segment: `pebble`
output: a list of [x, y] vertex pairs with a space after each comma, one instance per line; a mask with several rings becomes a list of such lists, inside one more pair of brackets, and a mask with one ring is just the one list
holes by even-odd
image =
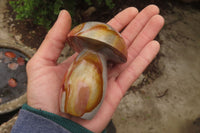
[[83, 15], [84, 18], [86, 18], [92, 15], [96, 10], [96, 8], [92, 6], [93, 7], [90, 7], [86, 10], [84, 11], [82, 15]]
[[8, 68], [10, 68], [12, 70], [16, 70], [17, 69], [19, 65], [16, 63], [10, 63], [9, 65], [8, 63]]
[[20, 65], [24, 65], [25, 63], [24, 59], [22, 57], [18, 57], [17, 59], [17, 63]]
[[17, 41], [20, 41], [22, 37], [22, 35], [20, 34], [18, 35], [16, 35], [14, 36]]
[[11, 24], [10, 27], [10, 31], [14, 29], [15, 24]]
[[17, 83], [15, 79], [11, 78], [8, 82], [9, 86], [12, 87], [16, 87], [17, 85]]
[[12, 52], [5, 52], [5, 56], [9, 57], [10, 58], [15, 58], [16, 56], [16, 54]]
[[10, 21], [13, 21], [13, 18], [9, 18]]

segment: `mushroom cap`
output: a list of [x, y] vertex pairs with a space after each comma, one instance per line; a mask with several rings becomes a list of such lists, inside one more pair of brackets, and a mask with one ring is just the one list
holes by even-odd
[[86, 22], [79, 25], [72, 29], [72, 30], [68, 35], [67, 41], [70, 46], [77, 52], [79, 52], [83, 50], [84, 49], [90, 49], [100, 53], [104, 55], [108, 61], [112, 61], [116, 63], [123, 63], [127, 61], [127, 50], [125, 42], [121, 35], [110, 26], [104, 23], [100, 22]]

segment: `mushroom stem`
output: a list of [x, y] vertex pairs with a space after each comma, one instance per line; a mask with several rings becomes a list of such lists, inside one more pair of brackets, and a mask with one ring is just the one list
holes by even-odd
[[97, 52], [91, 51], [93, 50], [84, 49], [76, 58], [74, 61], [71, 65], [65, 77], [64, 84], [64, 89], [61, 102], [61, 111], [67, 113], [71, 115], [80, 117], [84, 119], [92, 119], [93, 117], [97, 112], [103, 101], [105, 95], [107, 84], [107, 69], [106, 58], [101, 54]]

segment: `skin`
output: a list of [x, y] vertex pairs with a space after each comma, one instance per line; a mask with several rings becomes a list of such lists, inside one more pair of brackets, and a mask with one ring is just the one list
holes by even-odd
[[57, 60], [61, 52], [65, 45], [66, 39], [71, 27], [71, 19], [70, 15], [66, 10], [62, 10], [59, 15], [57, 20], [54, 25], [51, 29], [46, 36], [39, 49], [27, 64], [28, 86], [27, 95], [28, 105], [34, 108], [43, 110], [62, 116], [78, 123], [84, 127], [94, 132], [100, 132], [106, 127], [110, 120], [120, 101], [130, 86], [135, 81], [157, 54], [160, 48], [159, 42], [153, 40], [159, 32], [164, 25], [164, 21], [163, 17], [159, 15], [159, 8], [154, 5], [150, 5], [139, 12], [135, 7], [130, 7], [122, 11], [109, 21], [108, 24], [112, 26], [115, 29], [120, 32], [126, 43], [128, 50], [128, 59], [126, 63], [117, 65], [108, 71], [108, 82], [106, 95], [103, 103], [98, 112], [92, 120], [85, 120], [67, 115], [68, 114], [61, 113], [59, 107], [59, 99], [61, 91], [64, 75], [72, 62], [77, 55], [77, 52], [63, 62], [57, 65]]

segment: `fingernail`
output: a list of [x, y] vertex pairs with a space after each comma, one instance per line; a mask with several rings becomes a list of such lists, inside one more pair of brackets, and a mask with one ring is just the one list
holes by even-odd
[[63, 11], [63, 10], [61, 10], [58, 16], [58, 19], [61, 15], [62, 17]]

